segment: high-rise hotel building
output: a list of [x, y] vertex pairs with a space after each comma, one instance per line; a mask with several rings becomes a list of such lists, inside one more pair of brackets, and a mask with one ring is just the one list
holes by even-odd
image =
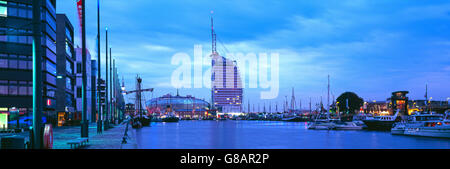
[[212, 89], [212, 100], [214, 107], [218, 109], [222, 113], [241, 113], [242, 111], [243, 90], [239, 70], [237, 66], [235, 61], [230, 60], [220, 55], [216, 52], [211, 55], [212, 59], [212, 81], [211, 85]]
[[[32, 96], [33, 92], [32, 83], [32, 44], [33, 40], [32, 33], [33, 26], [32, 19], [32, 0], [0, 0], [0, 113], [9, 113], [10, 120], [14, 120], [18, 115], [22, 117], [27, 116], [32, 117]], [[42, 55], [42, 59], [43, 94], [44, 104], [43, 106], [44, 116], [48, 122], [56, 122], [56, 103], [55, 98], [57, 73], [56, 62], [57, 64], [56, 47], [56, 0], [43, 0], [42, 7], [43, 11], [42, 16]], [[31, 119], [24, 123], [31, 123]]]
[[236, 62], [219, 55], [216, 49], [216, 34], [214, 30], [213, 22], [213, 18], [211, 18], [211, 24], [212, 46], [212, 53], [210, 56], [212, 60], [211, 79], [211, 85], [212, 107], [219, 110], [220, 113], [241, 113], [242, 111], [243, 89], [240, 75], [238, 67]]

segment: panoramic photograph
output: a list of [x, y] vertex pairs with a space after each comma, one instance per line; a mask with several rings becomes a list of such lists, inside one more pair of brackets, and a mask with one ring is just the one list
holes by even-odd
[[[274, 150], [317, 149], [450, 149], [450, 2], [442, 0], [429, 1], [349, 0], [287, 1], [265, 0], [129, 0], [0, 0], [0, 152], [12, 149], [30, 151], [37, 149], [89, 150], [110, 149], [175, 149], [184, 154], [173, 159], [177, 164], [202, 163], [209, 167], [213, 162], [230, 163], [244, 162], [263, 163], [274, 156], [269, 153]], [[264, 153], [245, 154], [233, 153], [217, 157], [188, 153], [194, 149], [257, 150]]]

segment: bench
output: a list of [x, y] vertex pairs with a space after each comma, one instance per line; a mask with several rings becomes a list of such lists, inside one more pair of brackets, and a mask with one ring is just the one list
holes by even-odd
[[86, 146], [89, 141], [88, 142], [88, 138], [79, 138], [77, 139], [71, 140], [66, 143], [69, 145], [70, 145], [71, 149], [75, 149]]

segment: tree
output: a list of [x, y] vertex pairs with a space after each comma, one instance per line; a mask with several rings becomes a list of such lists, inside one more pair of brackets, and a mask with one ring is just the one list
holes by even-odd
[[[355, 111], [360, 109], [360, 108], [363, 104], [363, 99], [361, 98], [356, 94], [352, 92], [344, 92], [346, 93], [342, 93], [337, 99], [339, 110], [341, 112], [346, 112], [351, 115], [352, 115], [356, 112]], [[347, 99], [348, 101], [348, 110], [347, 107]]]

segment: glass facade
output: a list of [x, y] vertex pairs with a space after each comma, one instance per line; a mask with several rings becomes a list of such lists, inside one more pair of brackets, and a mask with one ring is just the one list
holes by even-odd
[[191, 109], [191, 111], [195, 105], [196, 110], [197, 109], [201, 109], [205, 110], [209, 109], [209, 103], [203, 100], [195, 98], [196, 97], [186, 96], [187, 97], [181, 96], [172, 96], [168, 94], [161, 97], [152, 99], [146, 103], [147, 107], [157, 107], [161, 109], [161, 110], [165, 108], [170, 104], [174, 111], [181, 111], [187, 109]]
[[[19, 2], [4, 0], [0, 0], [0, 19], [4, 20], [6, 24], [0, 24], [0, 32], [6, 32], [6, 35], [0, 35], [0, 43], [7, 45], [9, 48], [0, 48], [0, 71], [7, 71], [7, 74], [3, 73], [0, 76], [0, 107], [18, 107], [28, 111], [31, 110], [33, 89], [32, 84], [32, 70], [33, 66], [32, 59], [32, 46], [33, 40], [31, 27], [24, 27], [24, 25], [28, 25], [32, 23], [32, 1], [23, 1]], [[44, 0], [41, 17], [43, 22], [42, 29], [42, 37], [41, 41], [42, 45], [43, 69], [43, 90], [44, 102], [48, 103], [44, 110], [44, 118], [54, 111], [55, 98], [56, 78], [56, 27], [55, 0]], [[51, 119], [49, 116], [47, 119]]]

